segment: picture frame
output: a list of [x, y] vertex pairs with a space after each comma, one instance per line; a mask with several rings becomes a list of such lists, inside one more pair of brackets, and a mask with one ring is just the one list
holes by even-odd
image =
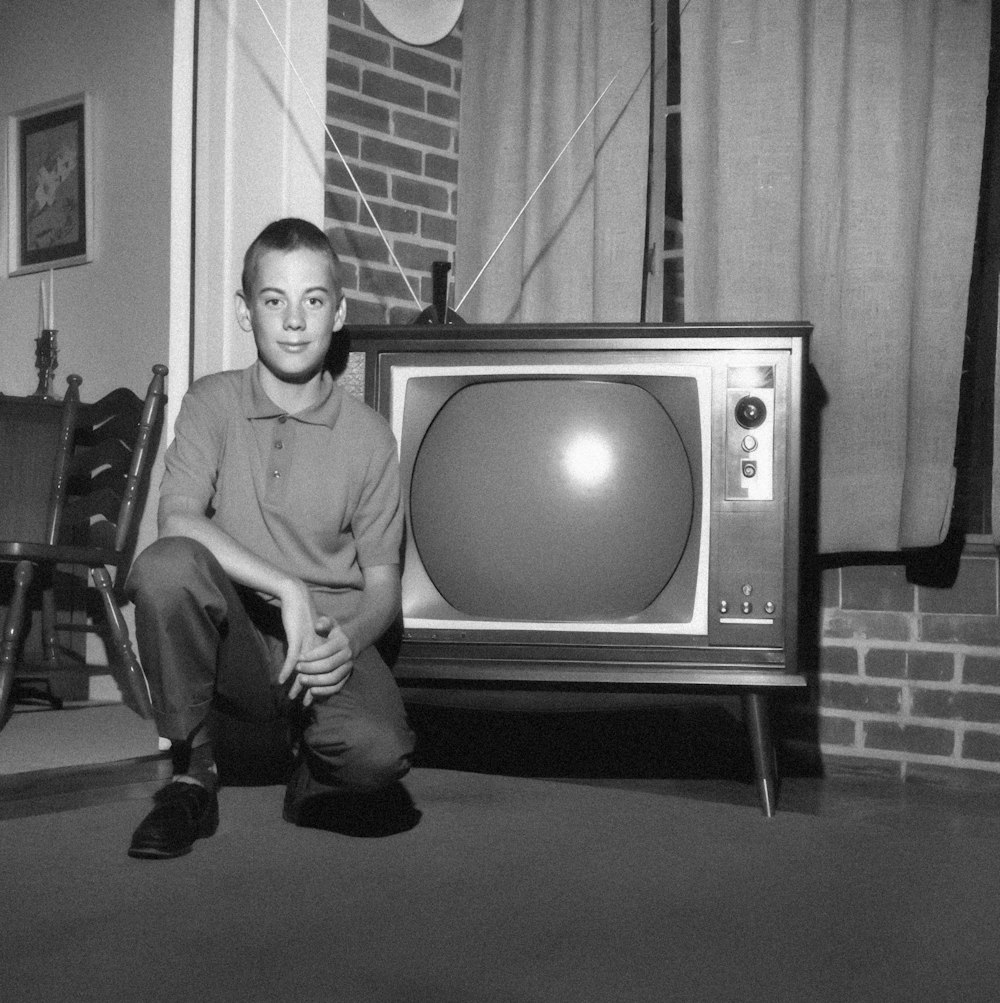
[[10, 115], [8, 121], [7, 165], [8, 185], [8, 273], [12, 276], [85, 263], [93, 258], [93, 165], [91, 138], [91, 108], [88, 94], [80, 93], [55, 101], [25, 109]]

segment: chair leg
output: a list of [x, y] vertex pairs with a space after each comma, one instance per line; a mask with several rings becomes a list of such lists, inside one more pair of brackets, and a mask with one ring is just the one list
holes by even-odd
[[41, 636], [44, 662], [49, 667], [56, 667], [58, 660], [58, 642], [56, 622], [57, 615], [53, 583], [50, 578], [46, 583], [42, 592], [42, 627]]
[[14, 588], [4, 625], [2, 641], [0, 645], [0, 726], [5, 721], [18, 657], [25, 616], [27, 594], [34, 575], [34, 567], [30, 561], [20, 561], [16, 566], [14, 578]]
[[127, 625], [114, 597], [111, 577], [105, 567], [92, 568], [93, 582], [100, 592], [119, 663], [125, 675], [125, 681], [132, 699], [132, 708], [142, 717], [147, 720], [152, 718], [152, 710], [146, 678], [132, 646]]

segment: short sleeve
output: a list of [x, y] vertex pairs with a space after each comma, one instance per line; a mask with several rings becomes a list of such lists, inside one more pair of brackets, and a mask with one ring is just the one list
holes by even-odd
[[176, 496], [195, 499], [206, 511], [212, 502], [221, 459], [225, 430], [225, 421], [220, 407], [213, 403], [213, 396], [205, 385], [200, 382], [193, 385], [184, 397], [175, 425], [174, 438], [165, 454], [165, 467], [160, 490], [161, 497]]
[[351, 521], [359, 564], [362, 568], [399, 563], [402, 543], [403, 514], [400, 493], [399, 465], [395, 441], [389, 427], [379, 424], [365, 474], [359, 501]]

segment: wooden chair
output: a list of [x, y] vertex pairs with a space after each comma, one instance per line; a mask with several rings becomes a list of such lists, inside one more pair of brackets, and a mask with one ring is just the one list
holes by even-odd
[[[20, 460], [13, 474], [51, 463], [47, 505], [16, 489], [5, 497], [0, 535], [0, 562], [15, 563], [14, 586], [0, 645], [0, 724], [5, 720], [20, 652], [30, 587], [36, 577], [42, 593], [42, 654], [45, 668], [60, 666], [59, 632], [64, 630], [103, 631], [101, 626], [58, 619], [54, 590], [57, 568], [73, 567], [86, 569], [100, 598], [100, 607], [110, 639], [109, 660], [121, 673], [118, 680], [127, 703], [143, 717], [151, 717], [148, 688], [130, 639], [115, 590], [124, 580], [134, 553], [137, 519], [147, 485], [163, 408], [166, 366], [156, 365], [144, 400], [121, 387], [92, 405], [79, 404], [80, 376], [68, 377], [69, 389], [61, 405], [34, 403], [34, 423], [53, 425], [51, 409], [60, 411], [58, 434], [39, 437], [47, 446]], [[27, 402], [21, 401], [22, 420], [29, 421]], [[9, 430], [12, 417], [4, 414], [4, 426]]]

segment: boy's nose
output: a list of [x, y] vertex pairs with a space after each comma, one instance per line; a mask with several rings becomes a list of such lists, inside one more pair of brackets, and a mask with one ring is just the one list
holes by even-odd
[[285, 325], [286, 329], [301, 329], [304, 325], [304, 316], [303, 312], [299, 306], [293, 304], [287, 308], [285, 318]]

